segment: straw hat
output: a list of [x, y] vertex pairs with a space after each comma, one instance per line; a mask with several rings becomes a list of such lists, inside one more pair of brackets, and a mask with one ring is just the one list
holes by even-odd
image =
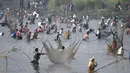
[[91, 61], [95, 59], [94, 57], [91, 57], [90, 60]]

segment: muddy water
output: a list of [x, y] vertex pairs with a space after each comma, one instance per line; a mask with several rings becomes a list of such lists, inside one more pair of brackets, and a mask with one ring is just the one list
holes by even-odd
[[[111, 55], [106, 55], [107, 50], [106, 49], [106, 45], [104, 40], [97, 40], [97, 39], [94, 34], [90, 34], [89, 37], [91, 38], [86, 41], [83, 41], [76, 55], [75, 54], [75, 59], [67, 61], [65, 64], [60, 64], [56, 65], [50, 62], [47, 56], [41, 56], [40, 62], [39, 66], [40, 68], [39, 72], [42, 73], [87, 73], [87, 66], [89, 61], [89, 57], [94, 56], [98, 64], [97, 68], [95, 69], [98, 69], [115, 61], [118, 59], [118, 60], [122, 57], [115, 57]], [[39, 38], [38, 40], [34, 40], [29, 43], [26, 42], [26, 39], [20, 40], [18, 41], [10, 37], [9, 30], [5, 27], [0, 27], [0, 32], [4, 32], [6, 34], [2, 37], [0, 37], [0, 52], [2, 52], [7, 50], [14, 46], [18, 46], [23, 51], [0, 54], [0, 56], [7, 56], [7, 59], [3, 58], [5, 57], [0, 57], [0, 73], [34, 73], [36, 72], [30, 62], [30, 59], [25, 55], [21, 52], [24, 51], [32, 60], [32, 57], [34, 49], [33, 47], [37, 47], [40, 49], [42, 48], [42, 44], [41, 41], [45, 41], [47, 38], [55, 48], [56, 46], [56, 42], [54, 41], [55, 35], [56, 34], [47, 35], [40, 33], [38, 37]], [[130, 64], [129, 60], [122, 60], [118, 62], [104, 68], [97, 71], [97, 73], [130, 73], [129, 67], [130, 69]], [[68, 42], [68, 40], [63, 40], [63, 43], [66, 47], [67, 46], [75, 40], [81, 40], [81, 38], [85, 32], [85, 31], [82, 33], [80, 33], [72, 34], [71, 38]], [[130, 41], [129, 38], [130, 36], [126, 35], [125, 34], [124, 41], [124, 47], [126, 48], [125, 57], [128, 57], [128, 52], [130, 52], [130, 48], [129, 50], [130, 44], [129, 46]], [[98, 26], [97, 24], [98, 22], [97, 20], [94, 20], [90, 21], [90, 27], [95, 29], [96, 31]], [[29, 25], [29, 29], [30, 28], [32, 32], [37, 26], [37, 25], [32, 24], [34, 25]], [[58, 27], [62, 27], [66, 28], [66, 25], [64, 24], [60, 24], [57, 20]], [[110, 39], [111, 39], [111, 37], [107, 37]], [[5, 62], [8, 61], [8, 64]], [[7, 70], [6, 71], [6, 66], [7, 68]], [[25, 38], [25, 36], [22, 37]], [[42, 51], [45, 52], [45, 50]], [[5, 65], [9, 65], [7, 66]]]

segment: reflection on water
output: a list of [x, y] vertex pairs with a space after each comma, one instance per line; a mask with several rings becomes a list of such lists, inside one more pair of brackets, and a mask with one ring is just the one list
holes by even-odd
[[39, 70], [39, 68], [40, 70], [39, 65], [35, 64], [32, 64], [33, 68], [36, 72], [36, 73], [40, 73]]
[[100, 73], [96, 71], [96, 72], [93, 73]]
[[66, 64], [52, 64], [54, 65], [50, 65], [48, 68], [48, 72], [51, 73], [72, 73], [72, 72], [70, 67], [65, 65]]
[[[71, 67], [64, 64], [52, 64], [54, 65], [50, 65], [46, 70], [44, 67], [45, 72], [48, 73], [72, 73], [71, 69], [73, 69]], [[41, 73], [41, 71], [43, 67], [40, 67], [40, 66], [36, 64], [32, 64], [33, 68], [35, 71], [35, 73]]]

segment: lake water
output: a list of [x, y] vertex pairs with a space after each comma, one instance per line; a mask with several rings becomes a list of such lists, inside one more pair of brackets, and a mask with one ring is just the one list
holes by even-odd
[[[47, 56], [41, 56], [39, 67], [40, 67], [40, 73], [87, 73], [87, 68], [90, 57], [94, 56], [98, 64], [97, 68], [95, 69], [98, 69], [115, 61], [121, 59], [121, 57], [115, 57], [111, 55], [108, 55], [106, 54], [107, 50], [107, 46], [105, 42], [105, 40], [97, 40], [96, 36], [94, 34], [90, 34], [89, 37], [91, 38], [86, 41], [83, 41], [78, 51], [75, 56], [75, 59], [68, 61], [64, 64], [54, 64], [50, 62]], [[10, 34], [8, 28], [4, 27], [0, 27], [0, 32], [4, 32], [5, 34], [4, 36], [0, 37], [0, 53], [9, 49], [15, 46], [21, 47], [20, 49], [23, 51], [32, 59], [33, 55], [34, 48], [32, 47], [37, 47], [40, 49], [42, 48], [42, 44], [41, 41], [46, 41], [44, 40], [48, 39], [54, 47], [56, 47], [56, 42], [54, 41], [55, 35], [55, 34], [48, 35], [41, 33], [39, 34], [38, 38], [39, 38], [38, 40], [34, 40], [29, 43], [27, 43], [26, 39], [20, 40], [16, 40], [10, 37]], [[4, 57], [0, 57], [0, 73], [35, 73], [35, 71], [33, 68], [33, 67], [30, 62], [29, 58], [20, 51], [21, 52], [16, 52], [0, 54], [0, 56], [3, 56], [7, 55], [8, 65], [7, 70], [9, 71], [6, 71], [6, 60]], [[97, 71], [97, 73], [130, 73], [130, 69], [129, 71], [130, 66], [130, 62], [127, 58], [127, 60], [122, 60], [118, 62], [104, 68]], [[72, 34], [71, 39], [69, 40], [63, 40], [64, 45], [67, 46], [75, 40], [81, 40], [82, 37], [85, 32], [85, 31], [82, 33], [77, 32], [76, 34]], [[129, 35], [125, 35], [124, 40], [125, 54], [125, 55], [123, 56], [128, 57], [128, 52], [130, 52], [130, 42]], [[91, 20], [89, 26], [90, 24], [90, 27], [95, 29], [96, 31], [98, 27], [98, 21], [96, 20]], [[31, 25], [28, 25], [32, 32], [38, 26], [35, 24]], [[66, 28], [66, 24], [60, 24], [57, 20], [57, 23], [58, 27], [62, 27]], [[111, 39], [111, 37], [108, 37], [108, 39]], [[25, 38], [25, 36], [22, 37]], [[45, 52], [45, 50], [42, 51]]]

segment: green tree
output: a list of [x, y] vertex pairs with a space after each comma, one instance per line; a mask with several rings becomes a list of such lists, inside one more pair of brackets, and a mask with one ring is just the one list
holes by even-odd
[[120, 0], [123, 6], [125, 3], [125, 2], [129, 2], [130, 5], [130, 0]]
[[49, 0], [48, 3], [48, 9], [51, 10], [55, 9], [56, 8], [58, 3], [57, 0]]
[[73, 3], [76, 9], [81, 10], [83, 10], [85, 7], [85, 0], [73, 0]]
[[55, 9], [57, 7], [65, 5], [72, 3], [73, 3], [76, 9], [78, 10], [91, 9], [97, 9], [106, 8], [113, 9], [114, 8], [116, 3], [119, 1], [120, 1], [122, 5], [124, 5], [126, 1], [128, 1], [130, 4], [130, 0], [46, 0], [48, 1], [48, 9]]

